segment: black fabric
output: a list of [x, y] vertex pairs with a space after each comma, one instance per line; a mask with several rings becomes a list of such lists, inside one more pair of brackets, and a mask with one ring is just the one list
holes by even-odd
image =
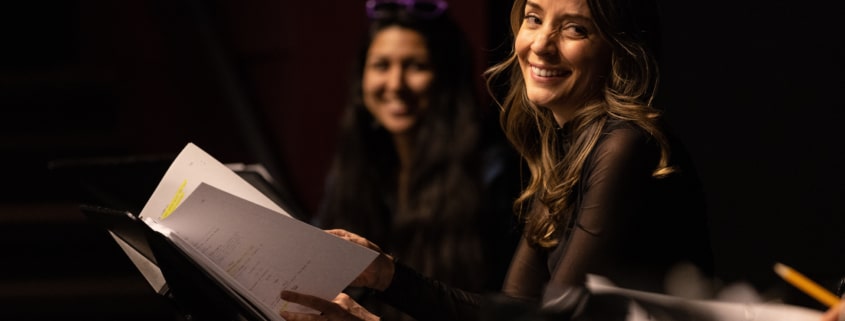
[[[519, 155], [503, 141], [490, 138], [491, 142], [486, 143], [481, 154], [482, 165], [479, 169], [482, 186], [480, 209], [477, 222], [465, 227], [478, 234], [477, 240], [468, 236], [466, 242], [479, 241], [483, 259], [479, 266], [470, 266], [449, 261], [444, 264], [454, 271], [427, 276], [467, 290], [479, 292], [498, 292], [501, 288], [512, 257], [521, 236], [521, 227], [512, 209], [513, 203], [523, 186], [519, 171], [520, 161]], [[328, 225], [320, 221], [314, 221], [313, 224], [322, 228], [343, 228], [363, 236], [377, 243], [384, 250], [401, 259], [414, 270], [423, 271], [420, 261], [435, 260], [439, 257], [420, 249], [400, 247], [409, 242], [398, 242], [399, 236], [415, 236], [423, 234], [428, 236], [427, 240], [432, 243], [451, 241], [454, 245], [465, 241], [459, 238], [470, 234], [466, 231], [455, 230], [454, 226], [443, 226], [441, 222], [415, 220], [413, 224], [397, 224], [396, 203], [396, 192], [385, 188], [380, 206], [384, 210], [382, 222], [346, 222], [347, 218], [341, 218], [336, 225]], [[368, 310], [388, 320], [411, 320], [401, 312], [373, 297], [371, 292], [361, 289], [349, 288], [344, 291]], [[386, 236], [379, 242], [364, 232], [362, 225], [376, 226], [381, 230], [377, 233]], [[482, 279], [480, 283], [469, 280], [465, 275], [469, 275]], [[327, 193], [331, 193], [332, 179], [328, 179]], [[477, 284], [470, 288], [466, 284]]]
[[[519, 297], [538, 297], [546, 283], [574, 286], [583, 285], [587, 273], [604, 276], [619, 286], [653, 292], [664, 292], [663, 279], [667, 271], [680, 262], [692, 262], [706, 274], [712, 274], [713, 265], [704, 195], [692, 162], [678, 141], [672, 138], [672, 161], [679, 171], [659, 180], [651, 175], [661, 154], [657, 142], [639, 128], [622, 121], [611, 121], [608, 125], [601, 139], [590, 157], [577, 195], [579, 206], [573, 216], [576, 220], [572, 233], [555, 248], [548, 250], [531, 247], [525, 242], [521, 243], [504, 288], [505, 293]], [[532, 272], [542, 269], [552, 271], [547, 274]]]
[[[672, 139], [672, 160], [680, 171], [659, 180], [652, 175], [661, 154], [657, 142], [637, 127], [622, 121], [611, 121], [607, 126], [584, 171], [584, 182], [577, 191], [578, 205], [573, 232], [564, 236], [559, 245], [552, 249], [542, 249], [530, 246], [523, 239], [515, 253], [503, 290], [505, 297], [539, 308], [545, 290], [549, 288], [561, 289], [583, 287], [587, 274], [596, 274], [607, 278], [618, 286], [652, 292], [664, 292], [663, 281], [666, 272], [676, 264], [684, 262], [694, 263], [706, 273], [712, 272], [713, 266], [704, 196], [693, 165], [678, 141]], [[399, 265], [393, 284], [379, 297], [422, 320], [479, 320], [486, 314], [482, 296], [466, 293], [425, 278]]]
[[393, 279], [389, 288], [376, 294], [377, 298], [404, 312], [418, 320], [476, 320], [479, 316], [479, 307], [484, 299], [481, 294], [463, 291], [449, 286], [436, 280], [425, 277], [397, 261]]

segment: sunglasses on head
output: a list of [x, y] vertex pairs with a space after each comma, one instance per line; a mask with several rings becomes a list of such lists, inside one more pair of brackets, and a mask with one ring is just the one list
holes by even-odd
[[439, 16], [447, 9], [448, 5], [445, 0], [367, 0], [366, 5], [367, 16], [371, 19], [380, 19], [396, 13], [401, 10], [407, 13], [420, 18], [429, 19], [435, 18]]

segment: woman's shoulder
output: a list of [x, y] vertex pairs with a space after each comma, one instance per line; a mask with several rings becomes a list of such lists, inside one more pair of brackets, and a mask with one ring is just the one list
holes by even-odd
[[609, 153], [617, 154], [638, 153], [659, 153], [659, 144], [656, 139], [644, 129], [631, 121], [613, 119], [608, 121], [597, 144], [596, 150], [598, 154]]
[[603, 130], [603, 135], [620, 135], [624, 138], [633, 139], [641, 139], [646, 140], [652, 136], [644, 129], [644, 128], [633, 121], [621, 119], [612, 118], [607, 120]]
[[[650, 166], [656, 165], [662, 154], [662, 147], [658, 139], [641, 127], [631, 121], [621, 120], [609, 121], [603, 132], [603, 136], [598, 143], [595, 150], [595, 157], [618, 162], [626, 162], [639, 161]], [[697, 176], [694, 162], [685, 145], [666, 123], [659, 123], [657, 129], [661, 131], [670, 154], [669, 160], [669, 166], [686, 173], [686, 176]]]

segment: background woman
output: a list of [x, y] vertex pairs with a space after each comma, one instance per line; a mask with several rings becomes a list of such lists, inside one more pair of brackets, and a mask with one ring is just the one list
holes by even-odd
[[477, 84], [473, 75], [472, 53], [461, 29], [449, 18], [445, 1], [417, 1], [407, 5], [400, 1], [371, 1], [366, 2], [371, 25], [350, 81], [350, 98], [342, 119], [337, 150], [327, 182], [327, 189], [316, 224], [325, 228], [344, 228], [371, 239], [423, 274], [475, 291], [488, 292], [498, 291], [519, 238], [519, 230], [511, 209], [521, 187], [518, 175], [518, 156], [507, 143], [495, 121], [495, 109], [484, 113], [476, 98]]

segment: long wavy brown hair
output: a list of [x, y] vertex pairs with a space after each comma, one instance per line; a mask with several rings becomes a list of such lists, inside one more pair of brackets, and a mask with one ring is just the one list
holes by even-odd
[[[582, 171], [589, 156], [595, 147], [607, 121], [614, 118], [632, 122], [654, 137], [661, 146], [661, 157], [652, 174], [660, 179], [676, 170], [669, 165], [670, 150], [667, 138], [658, 125], [662, 113], [652, 105], [659, 80], [657, 57], [659, 49], [659, 23], [656, 4], [651, 0], [586, 0], [600, 35], [612, 47], [611, 65], [600, 96], [578, 110], [572, 119], [560, 129], [550, 110], [536, 105], [527, 99], [525, 85], [514, 48], [504, 61], [491, 67], [484, 73], [488, 89], [502, 110], [500, 122], [508, 138], [524, 159], [531, 173], [530, 181], [514, 204], [514, 209], [525, 222], [524, 236], [532, 245], [548, 248], [556, 246], [562, 232], [572, 215], [575, 202], [573, 192], [582, 179]], [[526, 0], [515, 0], [510, 17], [512, 36], [516, 36], [524, 19]], [[509, 81], [509, 90], [498, 98], [494, 89], [501, 80]], [[566, 130], [566, 143], [560, 137], [560, 130]]]

